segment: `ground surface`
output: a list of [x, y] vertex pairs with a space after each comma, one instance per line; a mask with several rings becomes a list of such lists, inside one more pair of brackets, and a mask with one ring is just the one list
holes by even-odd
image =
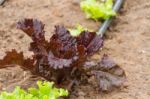
[[[99, 93], [95, 92], [90, 86], [84, 86], [77, 90], [77, 95], [71, 95], [70, 99], [150, 99], [150, 32], [150, 0], [126, 0], [126, 1], [120, 15], [118, 15], [113, 24], [107, 33], [106, 39], [105, 41], [105, 45], [102, 51], [98, 54], [93, 57], [96, 58], [104, 53], [108, 54], [126, 71], [127, 77], [127, 82], [124, 84], [127, 86], [119, 90], [116, 90], [112, 92], [107, 94]], [[16, 29], [16, 22], [20, 19], [27, 17], [30, 18], [34, 17], [39, 19], [45, 23], [47, 35], [46, 33], [47, 38], [52, 33], [54, 29], [54, 25], [63, 24], [67, 27], [73, 27], [76, 23], [80, 23], [84, 26], [94, 30], [98, 29], [100, 23], [85, 19], [85, 15], [80, 11], [79, 4], [79, 0], [9, 0], [3, 5], [5, 6], [0, 7], [0, 56], [1, 58], [6, 50], [10, 50], [14, 48], [24, 52], [26, 56], [30, 56], [30, 53], [28, 51], [28, 45], [31, 40], [19, 30]], [[20, 85], [24, 87], [33, 85], [38, 78], [31, 77], [31, 75], [28, 71], [24, 71], [18, 67], [10, 68], [0, 69], [0, 86], [1, 90], [8, 90], [12, 89], [15, 85]]]

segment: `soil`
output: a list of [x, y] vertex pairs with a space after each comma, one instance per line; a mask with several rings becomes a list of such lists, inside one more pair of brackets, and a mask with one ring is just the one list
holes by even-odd
[[[106, 34], [105, 44], [102, 51], [98, 52], [97, 54], [93, 56], [94, 59], [106, 53], [118, 63], [125, 71], [127, 76], [127, 80], [125, 83], [125, 87], [113, 91], [109, 93], [97, 93], [91, 85], [83, 85], [72, 93], [69, 99], [150, 99], [150, 32], [149, 34], [150, 28], [150, 0], [126, 0], [122, 9], [108, 30]], [[31, 56], [29, 55], [33, 54], [28, 51], [28, 46], [31, 41], [32, 40], [21, 31], [16, 29], [16, 22], [21, 19], [26, 18], [37, 18], [45, 23], [46, 37], [47, 39], [53, 32], [54, 26], [58, 24], [62, 24], [67, 27], [70, 28], [74, 26], [78, 23], [82, 24], [84, 26], [93, 30], [97, 30], [101, 23], [90, 20], [86, 20], [84, 13], [80, 9], [79, 4], [80, 0], [7, 0], [3, 6], [0, 6], [0, 55], [1, 59], [6, 53], [4, 52], [12, 49], [16, 49], [24, 52], [26, 57]], [[24, 88], [34, 85], [36, 81], [43, 78], [33, 76], [29, 71], [24, 71], [18, 66], [12, 67], [0, 69], [0, 90], [4, 90], [11, 91], [16, 85], [20, 85]]]

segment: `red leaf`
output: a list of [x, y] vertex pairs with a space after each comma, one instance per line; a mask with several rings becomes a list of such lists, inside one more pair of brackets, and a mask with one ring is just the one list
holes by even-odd
[[45, 40], [44, 34], [45, 34], [44, 28], [44, 24], [41, 24], [43, 23], [35, 19], [25, 19], [23, 20], [18, 22], [17, 24], [17, 28], [21, 29], [22, 30], [28, 35], [31, 37], [32, 37], [33, 41], [38, 40], [40, 41]]
[[102, 47], [103, 47], [103, 42], [104, 42], [101, 36], [98, 35], [94, 37], [94, 38], [87, 47], [87, 53], [90, 55], [94, 54], [96, 52]]
[[96, 33], [95, 32], [91, 32], [85, 31], [81, 33], [77, 38], [77, 43], [81, 45], [85, 45], [83, 46], [87, 47], [96, 35]]
[[29, 70], [33, 71], [35, 67], [34, 67], [33, 63], [34, 65], [34, 59], [30, 59], [30, 58], [25, 59], [23, 55], [23, 52], [18, 53], [18, 52], [14, 49], [11, 51], [6, 52], [6, 56], [4, 56], [4, 58], [0, 60], [0, 68], [6, 68], [4, 67], [14, 66], [14, 63], [16, 66], [16, 64], [21, 66], [25, 69], [31, 69]]
[[50, 66], [51, 67], [55, 69], [62, 69], [66, 67], [70, 67], [72, 65], [73, 61], [73, 59], [63, 59], [56, 57], [50, 52], [48, 56], [48, 63]]
[[96, 76], [99, 86], [100, 90], [105, 91], [110, 91], [114, 88], [117, 87], [121, 87], [123, 84], [126, 78], [126, 76], [124, 70], [121, 68], [112, 60], [105, 54], [102, 58], [102, 60], [97, 64], [96, 69], [98, 69], [93, 71], [93, 72]]
[[56, 57], [63, 58], [69, 58], [73, 57], [76, 53], [76, 39], [70, 35], [69, 31], [67, 30], [62, 26], [56, 26], [55, 29], [56, 27], [55, 32], [55, 34], [51, 37], [50, 42], [50, 49]]

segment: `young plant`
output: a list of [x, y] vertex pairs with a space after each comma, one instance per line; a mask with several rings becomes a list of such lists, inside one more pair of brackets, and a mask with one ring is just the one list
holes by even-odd
[[[95, 33], [97, 32], [90, 32], [87, 30], [83, 30], [81, 27], [81, 33], [77, 32], [78, 36], [72, 36], [69, 30], [68, 30], [63, 26], [57, 26], [56, 25], [54, 34], [51, 36], [49, 41], [46, 40], [44, 35], [45, 33], [44, 29], [44, 25], [42, 22], [35, 19], [25, 19], [23, 20], [18, 22], [17, 27], [23, 31], [33, 40], [30, 44], [30, 49], [33, 53], [33, 57], [25, 59], [22, 52], [19, 53], [15, 50], [11, 50], [13, 51], [6, 52], [6, 56], [1, 60], [0, 61], [0, 68], [14, 64], [18, 64], [19, 65], [23, 68], [27, 69], [31, 71], [35, 74], [40, 75], [48, 80], [53, 81], [58, 85], [60, 85], [67, 88], [74, 82], [82, 83], [83, 78], [85, 78], [83, 82], [88, 81], [89, 76], [94, 76], [97, 81], [97, 85], [99, 85], [99, 89], [103, 91], [108, 91], [112, 89], [114, 87], [118, 87], [122, 85], [124, 81], [125, 77], [125, 74], [123, 69], [121, 68], [113, 61], [106, 55], [103, 56], [101, 60], [91, 62], [91, 60], [88, 60], [90, 56], [97, 52], [103, 45], [103, 38], [100, 36]], [[93, 63], [95, 64], [90, 64]]]
[[94, 30], [90, 30], [86, 28], [79, 24], [77, 24], [75, 28], [72, 29], [68, 29], [69, 33], [70, 31], [71, 36], [76, 37], [80, 36], [81, 33], [85, 31], [89, 31], [92, 32]]
[[72, 36], [76, 37], [80, 35], [80, 33], [83, 33], [81, 32], [88, 30], [81, 25], [79, 24], [78, 23], [75, 29], [68, 29], [71, 35]]
[[113, 0], [105, 0], [105, 2], [100, 2], [97, 0], [83, 0], [80, 4], [82, 10], [86, 13], [86, 17], [89, 18], [96, 20], [103, 19], [105, 20], [111, 17], [111, 16], [115, 16], [117, 14], [113, 11], [112, 6], [113, 8]]
[[54, 82], [53, 84], [53, 82], [49, 82], [45, 81], [42, 83], [42, 81], [39, 81], [37, 82], [38, 88], [29, 88], [28, 91], [29, 92], [27, 92], [19, 87], [17, 86], [14, 90], [14, 91], [10, 93], [6, 92], [2, 92], [0, 95], [0, 99], [58, 99], [58, 97], [63, 97], [61, 96], [65, 97], [63, 96], [68, 96], [68, 91], [64, 89], [60, 88], [61, 89], [53, 87]]

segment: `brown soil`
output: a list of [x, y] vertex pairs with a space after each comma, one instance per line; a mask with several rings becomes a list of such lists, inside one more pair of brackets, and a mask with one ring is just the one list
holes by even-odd
[[[127, 82], [125, 83], [126, 87], [116, 90], [110, 93], [99, 93], [95, 91], [90, 85], [81, 86], [79, 89], [75, 90], [76, 95], [71, 95], [70, 99], [150, 99], [150, 33], [149, 35], [150, 27], [150, 0], [126, 0], [126, 1], [122, 10], [115, 20], [114, 20], [113, 24], [108, 31], [106, 36], [104, 49], [92, 58], [96, 58], [100, 55], [106, 53], [110, 56], [126, 71], [127, 77]], [[3, 57], [6, 50], [16, 49], [24, 52], [26, 56], [30, 56], [32, 54], [28, 52], [28, 46], [31, 40], [21, 31], [16, 29], [16, 22], [21, 19], [26, 17], [31, 18], [37, 18], [44, 22], [46, 27], [46, 33], [47, 31], [46, 37], [50, 36], [54, 29], [54, 26], [58, 24], [63, 24], [67, 27], [72, 27], [79, 23], [88, 28], [93, 30], [97, 30], [101, 23], [86, 19], [82, 11], [80, 10], [79, 5], [80, 0], [8, 0], [4, 5], [0, 7], [0, 57]], [[36, 78], [32, 76], [30, 72], [24, 71], [17, 66], [8, 68], [0, 69], [0, 90], [6, 90], [11, 91], [16, 85], [20, 85], [25, 88], [28, 86], [32, 86], [37, 80], [42, 78]]]

